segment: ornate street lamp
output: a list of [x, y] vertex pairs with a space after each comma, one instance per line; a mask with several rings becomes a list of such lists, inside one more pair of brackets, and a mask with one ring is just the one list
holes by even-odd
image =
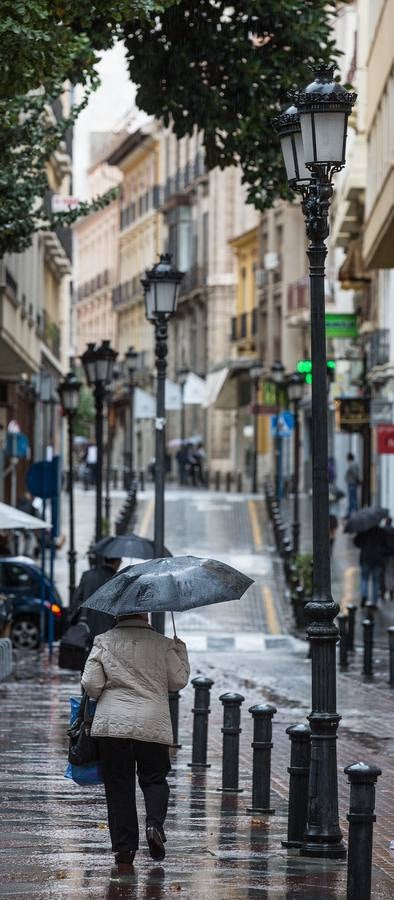
[[[146, 316], [154, 324], [155, 332], [155, 349], [157, 380], [155, 435], [155, 500], [154, 541], [155, 557], [159, 558], [164, 556], [164, 498], [165, 476], [165, 388], [167, 347], [168, 319], [176, 312], [179, 286], [184, 275], [172, 263], [170, 254], [160, 255], [160, 261], [150, 270], [146, 272], [146, 277], [142, 282], [145, 294]], [[152, 617], [152, 623], [156, 630], [164, 634], [165, 628], [165, 613], [155, 613]]]
[[289, 401], [293, 404], [294, 416], [294, 442], [293, 477], [294, 481], [293, 488], [293, 553], [296, 557], [299, 552], [300, 522], [299, 513], [299, 479], [300, 457], [300, 432], [299, 407], [303, 394], [303, 386], [304, 382], [302, 376], [295, 372], [289, 376], [286, 382]]
[[252, 492], [256, 494], [258, 493], [258, 421], [258, 399], [259, 383], [263, 373], [263, 366], [257, 362], [251, 365], [249, 372], [253, 388], [252, 400], [253, 406], [253, 415], [254, 427], [253, 431], [254, 437], [253, 458], [252, 479]]
[[[308, 251], [310, 266], [312, 389], [313, 543], [313, 599], [305, 607], [311, 623], [307, 629], [311, 644], [312, 670], [312, 711], [309, 718], [312, 735], [312, 750], [309, 789], [308, 822], [301, 853], [307, 856], [344, 858], [346, 854], [338, 819], [338, 802], [336, 734], [340, 717], [336, 711], [336, 654], [337, 628], [333, 622], [340, 608], [333, 600], [331, 590], [329, 539], [328, 432], [324, 273], [327, 250], [325, 241], [329, 233], [329, 207], [333, 192], [332, 181], [334, 174], [345, 166], [347, 122], [357, 96], [333, 80], [334, 67], [322, 65], [318, 68], [314, 81], [303, 90], [293, 95], [294, 107], [277, 120], [277, 130], [281, 139], [288, 179], [291, 186], [301, 193], [307, 234], [310, 240]], [[309, 179], [305, 177], [305, 168], [310, 174]]]
[[74, 536], [74, 490], [73, 467], [73, 429], [74, 417], [78, 407], [79, 398], [81, 385], [73, 372], [69, 372], [62, 382], [59, 383], [57, 388], [60, 399], [63, 414], [67, 417], [68, 429], [69, 484], [69, 549], [68, 553], [69, 567], [69, 605], [72, 606], [76, 583], [76, 556]]
[[271, 377], [275, 387], [276, 426], [274, 446], [275, 458], [275, 491], [276, 503], [280, 504], [282, 497], [282, 447], [279, 422], [280, 412], [280, 389], [284, 382], [285, 374], [285, 369], [281, 361], [275, 361], [271, 367]]
[[118, 354], [111, 348], [109, 340], [103, 340], [101, 345], [97, 346], [93, 343], [88, 343], [86, 351], [82, 354], [81, 359], [88, 385], [94, 388], [96, 414], [95, 423], [97, 454], [96, 501], [96, 513], [95, 536], [96, 543], [102, 536], [102, 481], [103, 459], [103, 412], [105, 392], [106, 387], [112, 379], [114, 364]]
[[129, 487], [131, 487], [134, 477], [134, 386], [134, 376], [136, 367], [136, 363], [139, 353], [130, 345], [125, 355], [125, 361], [127, 366], [129, 377], [129, 445], [128, 452], [125, 456], [128, 461], [129, 469]]
[[185, 406], [184, 399], [185, 387], [190, 370], [186, 367], [185, 367], [178, 370], [177, 373], [178, 381], [180, 385], [181, 389], [181, 439], [184, 444], [186, 436], [185, 411]]

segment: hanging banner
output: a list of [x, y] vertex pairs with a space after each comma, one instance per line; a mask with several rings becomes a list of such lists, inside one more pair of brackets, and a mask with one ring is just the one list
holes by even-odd
[[377, 428], [377, 445], [378, 453], [384, 455], [390, 454], [394, 454], [394, 425], [384, 425]]
[[339, 338], [343, 339], [350, 338], [356, 338], [358, 335], [358, 319], [357, 314], [351, 313], [326, 313], [325, 317], [326, 331], [326, 337], [331, 338]]
[[184, 405], [205, 405], [207, 392], [206, 389], [206, 381], [202, 378], [192, 372], [189, 372], [184, 387]]
[[156, 399], [150, 394], [137, 387], [134, 389], [134, 419], [154, 419], [156, 414]]
[[165, 387], [165, 410], [180, 410], [182, 405], [181, 400], [181, 390], [180, 385], [173, 382], [166, 378]]

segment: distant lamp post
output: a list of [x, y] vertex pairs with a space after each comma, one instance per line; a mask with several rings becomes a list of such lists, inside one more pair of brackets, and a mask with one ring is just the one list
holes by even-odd
[[[170, 254], [165, 254], [160, 256], [159, 262], [150, 270], [146, 272], [146, 278], [141, 281], [145, 292], [146, 316], [154, 325], [155, 331], [155, 349], [157, 380], [156, 414], [155, 429], [155, 506], [154, 529], [154, 546], [156, 559], [164, 556], [164, 499], [165, 477], [165, 388], [167, 348], [168, 320], [177, 310], [178, 291], [183, 275], [172, 263]], [[165, 613], [155, 613], [152, 617], [152, 623], [156, 630], [164, 634], [165, 628]]]
[[68, 484], [69, 494], [69, 549], [68, 553], [69, 567], [69, 605], [72, 606], [76, 583], [76, 557], [74, 531], [74, 488], [73, 465], [73, 448], [74, 428], [73, 430], [74, 417], [78, 407], [81, 384], [73, 373], [69, 372], [65, 378], [59, 383], [57, 388], [60, 399], [63, 413], [67, 419], [68, 429], [69, 482]]
[[282, 497], [282, 439], [280, 435], [279, 419], [280, 415], [280, 388], [284, 385], [285, 369], [281, 361], [275, 361], [271, 367], [271, 377], [275, 387], [276, 424], [275, 438], [274, 442], [275, 464], [275, 495], [277, 503], [280, 504]]
[[321, 65], [317, 70], [314, 81], [305, 88], [293, 94], [294, 105], [277, 119], [275, 125], [280, 138], [289, 185], [301, 194], [307, 235], [309, 239], [311, 330], [312, 388], [313, 547], [313, 598], [305, 607], [310, 620], [308, 634], [311, 644], [312, 670], [312, 712], [309, 718], [312, 742], [307, 827], [301, 853], [306, 856], [344, 858], [346, 854], [338, 819], [338, 801], [336, 735], [340, 717], [336, 711], [336, 644], [338, 632], [334, 622], [340, 607], [332, 599], [329, 542], [328, 427], [325, 316], [325, 261], [327, 250], [325, 242], [329, 233], [329, 209], [333, 191], [333, 175], [344, 167], [348, 119], [357, 96], [334, 80], [334, 66]]
[[[115, 385], [113, 380], [106, 388], [105, 393], [105, 401], [107, 409], [107, 433], [106, 454], [105, 477], [105, 516], [107, 533], [111, 534], [111, 500], [110, 489], [111, 479], [112, 457], [113, 428], [114, 408], [113, 402], [114, 398]], [[114, 369], [113, 377], [115, 378], [119, 376]]]
[[258, 425], [259, 421], [258, 414], [258, 396], [260, 379], [263, 373], [263, 369], [262, 365], [256, 362], [251, 367], [249, 371], [251, 382], [253, 387], [252, 394], [253, 422], [254, 422], [253, 433], [254, 437], [253, 454], [252, 479], [252, 492], [256, 494], [258, 493], [258, 431], [259, 433]]
[[111, 348], [109, 340], [104, 340], [101, 345], [97, 346], [93, 343], [89, 343], [81, 359], [88, 385], [94, 388], [95, 406], [96, 411], [95, 422], [95, 430], [97, 453], [96, 498], [96, 509], [95, 538], [96, 542], [102, 538], [102, 486], [103, 464], [103, 411], [106, 386], [112, 381], [114, 364], [117, 356], [116, 352]]
[[294, 416], [294, 437], [293, 478], [293, 553], [295, 557], [299, 554], [300, 533], [299, 500], [299, 480], [300, 458], [300, 430], [299, 407], [303, 394], [303, 386], [304, 382], [302, 376], [295, 372], [289, 376], [286, 383], [288, 397], [293, 406]]
[[186, 438], [185, 407], [185, 403], [184, 399], [185, 391], [185, 387], [189, 373], [189, 369], [185, 367], [178, 370], [177, 373], [178, 382], [179, 382], [181, 390], [181, 438], [183, 445]]
[[139, 354], [131, 345], [125, 355], [125, 361], [127, 366], [129, 378], [129, 430], [128, 451], [127, 455], [129, 468], [129, 486], [131, 487], [134, 477], [134, 393], [135, 383], [134, 379], [137, 359]]

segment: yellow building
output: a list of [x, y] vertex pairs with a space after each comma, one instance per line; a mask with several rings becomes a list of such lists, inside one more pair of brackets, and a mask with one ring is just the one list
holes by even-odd
[[236, 291], [236, 316], [232, 318], [232, 340], [236, 345], [238, 355], [254, 356], [256, 352], [257, 322], [256, 273], [258, 262], [259, 245], [258, 228], [254, 227], [231, 241], [230, 244], [233, 249], [236, 259], [237, 286]]

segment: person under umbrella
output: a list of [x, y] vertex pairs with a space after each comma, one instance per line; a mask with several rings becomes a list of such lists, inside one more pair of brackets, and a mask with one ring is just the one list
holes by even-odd
[[354, 539], [354, 544], [360, 551], [360, 557], [359, 561], [361, 573], [361, 606], [364, 607], [368, 601], [369, 589], [369, 581], [372, 580], [372, 595], [374, 604], [377, 605], [379, 600], [382, 580], [383, 568], [386, 555], [386, 536], [383, 528], [376, 526], [365, 531], [358, 533]]
[[117, 864], [132, 864], [139, 845], [139, 832], [135, 792], [135, 767], [144, 798], [146, 811], [146, 836], [151, 857], [157, 861], [164, 859], [166, 838], [164, 828], [169, 796], [167, 777], [170, 770], [169, 747], [174, 741], [169, 707], [168, 692], [182, 689], [188, 682], [190, 671], [186, 646], [179, 638], [170, 639], [151, 629], [146, 612], [119, 617], [113, 630], [96, 637], [82, 676], [82, 686], [90, 698], [98, 700], [91, 732], [92, 736], [98, 738], [100, 759], [103, 773], [112, 846]]
[[165, 859], [165, 835], [163, 830], [169, 794], [166, 778], [169, 768], [168, 746], [173, 740], [167, 691], [182, 689], [187, 683], [190, 672], [186, 646], [175, 634], [172, 640], [152, 630], [146, 614], [150, 611], [179, 611], [239, 598], [253, 582], [246, 576], [222, 562], [188, 556], [156, 559], [125, 569], [84, 602], [84, 607], [111, 614], [118, 621], [112, 630], [96, 638], [82, 677], [82, 685], [89, 697], [98, 700], [91, 735], [98, 738], [105, 786], [112, 846], [117, 863], [132, 863], [138, 846], [138, 824], [135, 801], [135, 765], [146, 808], [146, 833], [150, 854], [155, 861]]

